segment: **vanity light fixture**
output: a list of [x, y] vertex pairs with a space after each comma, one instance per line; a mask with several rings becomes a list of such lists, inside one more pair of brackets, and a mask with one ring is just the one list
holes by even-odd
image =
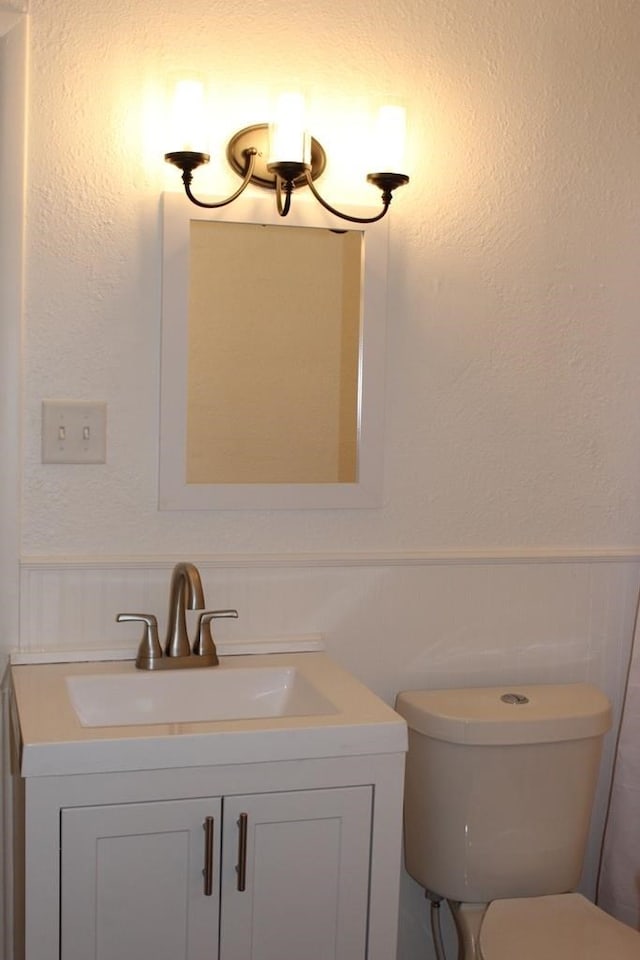
[[[382, 219], [388, 211], [394, 190], [410, 181], [406, 174], [393, 171], [400, 166], [404, 135], [404, 110], [396, 106], [383, 107], [379, 110], [376, 138], [381, 157], [376, 166], [379, 171], [367, 174], [367, 181], [380, 189], [382, 196], [382, 211], [373, 217], [357, 217], [337, 210], [321, 196], [314, 184], [325, 168], [326, 154], [320, 143], [309, 135], [304, 126], [304, 101], [298, 94], [283, 94], [278, 101], [275, 121], [246, 127], [234, 134], [227, 145], [227, 159], [231, 167], [243, 179], [238, 189], [225, 199], [215, 202], [205, 202], [195, 197], [191, 189], [193, 171], [210, 160], [209, 153], [193, 150], [185, 138], [185, 149], [166, 153], [163, 159], [181, 169], [185, 192], [190, 201], [200, 207], [211, 209], [228, 205], [238, 198], [250, 183], [275, 191], [278, 214], [285, 218], [290, 211], [292, 194], [295, 188], [307, 186], [318, 202], [330, 213], [341, 219], [357, 223], [371, 223]], [[175, 94], [178, 111], [183, 111], [183, 120], [187, 112], [187, 107], [195, 104], [189, 99], [201, 97], [190, 83], [188, 88], [179, 84]]]

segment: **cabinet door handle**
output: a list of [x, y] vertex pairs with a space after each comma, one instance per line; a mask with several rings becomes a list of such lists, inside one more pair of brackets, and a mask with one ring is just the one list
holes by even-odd
[[237, 877], [237, 890], [243, 893], [246, 889], [246, 869], [247, 847], [247, 837], [248, 817], [247, 813], [240, 813], [237, 823], [239, 829], [238, 840], [238, 863], [236, 867]]
[[203, 828], [205, 832], [204, 868], [203, 870], [204, 882], [204, 896], [212, 896], [213, 888], [213, 865], [214, 843], [214, 817], [207, 816], [203, 824]]

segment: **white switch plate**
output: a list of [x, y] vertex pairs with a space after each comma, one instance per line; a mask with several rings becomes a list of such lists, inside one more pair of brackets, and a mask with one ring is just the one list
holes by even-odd
[[42, 463], [106, 463], [106, 403], [69, 400], [43, 400], [42, 405]]

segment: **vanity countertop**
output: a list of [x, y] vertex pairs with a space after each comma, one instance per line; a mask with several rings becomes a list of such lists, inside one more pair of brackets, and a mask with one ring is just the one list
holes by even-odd
[[207, 669], [223, 671], [247, 667], [296, 667], [335, 708], [332, 713], [310, 716], [282, 716], [268, 718], [90, 727], [81, 725], [68, 695], [67, 678], [73, 677], [138, 673], [131, 661], [45, 663], [12, 665], [12, 715], [20, 773], [25, 777], [79, 774], [308, 759], [405, 752], [407, 745], [406, 722], [382, 700], [323, 653], [296, 653], [221, 657], [221, 667]]

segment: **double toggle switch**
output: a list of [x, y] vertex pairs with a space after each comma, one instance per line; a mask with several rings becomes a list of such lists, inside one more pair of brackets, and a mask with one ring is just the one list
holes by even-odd
[[106, 463], [106, 416], [107, 406], [105, 402], [95, 402], [71, 400], [44, 400], [42, 404], [42, 463]]

